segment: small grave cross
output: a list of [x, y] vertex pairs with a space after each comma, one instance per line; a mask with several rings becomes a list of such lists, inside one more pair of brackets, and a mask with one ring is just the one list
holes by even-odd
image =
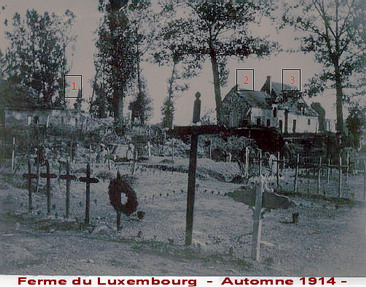
[[85, 216], [85, 224], [89, 224], [90, 220], [90, 184], [93, 183], [97, 183], [100, 181], [96, 178], [91, 178], [90, 175], [91, 171], [90, 170], [90, 165], [89, 163], [87, 164], [86, 177], [80, 177], [79, 180], [86, 183], [86, 197]]
[[40, 177], [48, 179], [47, 180], [47, 185], [46, 183], [47, 189], [47, 194], [46, 192], [47, 198], [47, 214], [49, 215], [51, 212], [51, 181], [50, 183], [51, 178], [57, 178], [57, 175], [55, 174], [51, 174], [50, 171], [49, 161], [47, 159], [45, 163], [46, 167], [46, 173], [42, 173], [41, 172]]
[[59, 177], [61, 179], [66, 180], [66, 208], [65, 217], [68, 218], [69, 218], [70, 200], [70, 184], [72, 180], [76, 180], [78, 178], [75, 176], [70, 174], [70, 165], [69, 161], [67, 161], [66, 166], [66, 174]]
[[29, 159], [28, 160], [28, 173], [23, 174], [23, 178], [27, 178], [28, 180], [28, 184], [27, 188], [28, 188], [29, 207], [29, 212], [31, 212], [33, 208], [32, 203], [32, 178], [38, 178], [37, 174], [35, 174], [31, 173], [31, 163]]
[[271, 190], [265, 188], [264, 180], [262, 180], [257, 185], [255, 190], [242, 187], [234, 191], [227, 194], [230, 197], [234, 199], [234, 201], [241, 202], [245, 204], [250, 206], [254, 206], [253, 230], [252, 241], [252, 249], [251, 256], [254, 261], [259, 261], [260, 253], [261, 236], [262, 222], [262, 218], [265, 211], [263, 208], [268, 210], [273, 209], [286, 209], [290, 207], [295, 207], [296, 203], [287, 197], [277, 194]]

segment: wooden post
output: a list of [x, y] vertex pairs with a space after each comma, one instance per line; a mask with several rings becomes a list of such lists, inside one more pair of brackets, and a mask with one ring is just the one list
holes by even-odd
[[350, 159], [349, 152], [347, 152], [347, 156], [346, 163], [347, 167], [346, 168], [346, 176], [345, 183], [349, 184], [348, 183], [349, 169]]
[[210, 139], [209, 146], [209, 159], [212, 159], [212, 142]]
[[91, 160], [92, 154], [91, 155], [92, 151], [91, 145], [89, 145], [89, 157], [88, 161], [89, 159], [89, 164], [92, 164]]
[[262, 151], [260, 148], [259, 153], [259, 176], [263, 175], [262, 174]]
[[137, 149], [135, 147], [134, 151], [134, 155], [133, 155], [134, 157], [132, 167], [132, 174], [133, 176], [136, 172], [136, 167], [138, 155]]
[[297, 154], [296, 161], [295, 172], [294, 187], [294, 192], [295, 194], [298, 190], [298, 174], [299, 158], [299, 154]]
[[[69, 218], [70, 201], [70, 180], [67, 180], [66, 183], [66, 209], [65, 214], [66, 218]], [[66, 174], [69, 175], [70, 175], [70, 165], [69, 161], [67, 161], [66, 166]]]
[[280, 152], [277, 152], [277, 162], [276, 160], [277, 165], [276, 176], [277, 183], [277, 187], [278, 189], [280, 185], [279, 184], [279, 166], [280, 156]]
[[[47, 180], [47, 214], [49, 215], [51, 211], [51, 188], [50, 177], [47, 177], [46, 182]], [[49, 174], [50, 174], [50, 168], [48, 160], [46, 162], [46, 173]]]
[[172, 138], [172, 160], [174, 163], [175, 159], [175, 140], [176, 139]]
[[186, 224], [186, 230], [185, 245], [191, 245], [192, 241], [193, 227], [194, 205], [195, 197], [196, 173], [197, 161], [197, 157], [198, 135], [193, 133], [191, 136], [191, 143], [190, 156], [189, 165], [188, 180], [187, 197], [187, 201]]
[[261, 181], [256, 187], [256, 197], [254, 215], [253, 228], [252, 239], [252, 243], [251, 258], [256, 261], [259, 261], [260, 257], [260, 253], [261, 231], [262, 225], [261, 212], [262, 208], [263, 192], [263, 181]]
[[249, 177], [249, 149], [250, 148], [246, 147], [245, 152], [245, 176], [248, 177]]
[[62, 175], [58, 178], [66, 180], [66, 208], [65, 217], [68, 218], [69, 218], [70, 200], [70, 186], [71, 180], [76, 180], [76, 176], [70, 174], [70, 165], [69, 161], [67, 161], [66, 166], [66, 174], [64, 175]]
[[342, 159], [343, 158], [339, 157], [339, 174], [338, 189], [338, 198], [341, 198], [342, 192]]
[[111, 153], [109, 148], [107, 146], [106, 150], [107, 148], [107, 157], [108, 169], [111, 170]]
[[[86, 184], [86, 197], [85, 214], [85, 224], [89, 224], [90, 220], [90, 184], [88, 181]], [[87, 178], [90, 178], [90, 164], [87, 164], [87, 168], [86, 175]]]
[[38, 143], [37, 148], [37, 155], [36, 159], [37, 158], [36, 169], [37, 179], [36, 190], [38, 193], [39, 189], [39, 185], [40, 171], [40, 159], [41, 161], [40, 152], [40, 147]]
[[37, 154], [36, 159], [37, 157], [36, 170], [37, 177], [36, 186], [36, 192], [40, 191], [39, 190], [39, 186], [40, 170], [40, 147], [39, 130], [39, 122], [40, 121], [36, 120], [35, 125], [35, 138], [37, 149]]
[[70, 144], [70, 162], [72, 163], [74, 159], [73, 150], [73, 141], [71, 141]]
[[31, 212], [33, 208], [32, 201], [32, 188], [31, 165], [30, 159], [28, 159], [28, 191], [29, 203], [28, 208], [30, 213]]
[[116, 221], [117, 231], [120, 231], [122, 229], [121, 222], [121, 213], [120, 211], [116, 211]]
[[15, 137], [13, 137], [12, 146], [12, 158], [11, 165], [11, 169], [12, 173], [14, 171], [15, 159]]
[[150, 159], [151, 155], [151, 144], [149, 140], [147, 144], [148, 148], [148, 156]]
[[321, 171], [322, 159], [320, 156], [319, 161], [318, 175], [317, 186], [317, 194], [320, 194], [321, 177]]
[[366, 200], [366, 160], [363, 160], [364, 166], [364, 200]]
[[329, 157], [328, 159], [327, 174], [327, 184], [331, 183], [330, 182], [330, 172], [331, 164], [331, 160]]

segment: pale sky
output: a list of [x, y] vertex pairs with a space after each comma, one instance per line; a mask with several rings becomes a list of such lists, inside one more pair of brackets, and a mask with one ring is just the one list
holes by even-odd
[[[71, 10], [77, 17], [72, 31], [78, 36], [75, 53], [72, 63], [71, 74], [83, 74], [83, 98], [90, 98], [92, 91], [90, 83], [95, 74], [92, 54], [96, 52], [95, 43], [96, 36], [94, 33], [98, 26], [101, 15], [97, 10], [98, 0], [0, 0], [0, 6], [6, 5], [6, 9], [0, 14], [0, 49], [4, 52], [8, 43], [4, 36], [5, 27], [3, 23], [5, 18], [10, 21], [16, 11], [23, 15], [27, 9], [35, 9], [41, 12], [47, 11], [62, 14], [67, 9]], [[281, 82], [281, 69], [290, 68], [302, 69], [302, 83], [306, 83], [309, 78], [320, 71], [321, 66], [315, 63], [311, 54], [293, 53], [283, 53], [261, 60], [249, 58], [242, 62], [231, 60], [229, 64], [230, 75], [228, 85], [222, 88], [222, 99], [235, 84], [235, 68], [255, 68], [255, 89], [259, 90], [265, 81], [267, 75], [271, 75], [274, 82]], [[207, 60], [200, 76], [190, 81], [190, 89], [180, 98], [176, 102], [176, 115], [174, 124], [178, 125], [187, 124], [191, 121], [192, 115], [194, 96], [197, 91], [201, 91], [202, 113], [215, 107], [211, 66]], [[167, 67], [162, 67], [144, 62], [142, 66], [144, 76], [147, 81], [148, 92], [153, 100], [154, 113], [150, 123], [156, 123], [161, 121], [161, 115], [160, 108], [167, 93], [167, 81], [171, 70]], [[295, 48], [298, 44], [294, 41], [295, 32], [290, 29], [283, 30], [278, 36], [271, 23], [265, 22], [260, 28], [256, 28], [252, 33], [263, 35], [270, 35], [273, 40], [279, 41], [284, 48], [290, 47]], [[335, 118], [335, 90], [329, 90], [323, 97], [312, 98], [307, 102], [319, 101], [327, 111], [326, 118]]]

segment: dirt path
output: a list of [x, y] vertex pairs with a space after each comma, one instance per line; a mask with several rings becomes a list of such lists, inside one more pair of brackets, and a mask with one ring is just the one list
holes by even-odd
[[117, 242], [82, 232], [65, 232], [59, 231], [51, 232], [41, 232], [34, 229], [28, 220], [22, 220], [7, 213], [12, 208], [7, 204], [0, 203], [0, 274], [12, 274], [83, 275], [169, 275], [177, 274], [184, 275], [194, 274], [199, 275], [215, 275], [219, 270], [223, 274], [239, 274], [239, 270], [233, 270], [221, 263], [207, 262], [195, 259], [191, 260], [183, 257], [168, 254], [164, 255], [161, 251], [148, 245], [142, 247], [132, 242]]

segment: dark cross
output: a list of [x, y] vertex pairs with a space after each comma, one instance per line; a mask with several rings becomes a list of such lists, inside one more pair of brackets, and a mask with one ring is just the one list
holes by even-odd
[[40, 177], [48, 179], [47, 180], [47, 214], [49, 215], [51, 212], [51, 181], [50, 183], [51, 178], [57, 178], [57, 175], [55, 174], [51, 174], [50, 172], [50, 168], [48, 160], [47, 159], [45, 163], [46, 167], [46, 173], [42, 173], [41, 172]]
[[70, 161], [73, 162], [74, 160], [74, 154], [73, 150], [74, 146], [74, 142], [72, 139], [70, 142], [70, 153], [69, 151], [70, 155]]
[[96, 178], [91, 178], [90, 175], [90, 165], [89, 163], [87, 164], [86, 177], [80, 177], [79, 180], [86, 183], [86, 197], [85, 216], [85, 224], [89, 224], [90, 220], [90, 184], [93, 183], [97, 183], [100, 181]]
[[32, 203], [32, 186], [31, 188], [32, 182], [32, 178], [38, 178], [37, 174], [35, 174], [31, 173], [31, 163], [29, 159], [28, 160], [28, 173], [24, 174], [23, 173], [23, 178], [27, 178], [28, 180], [28, 188], [29, 194], [28, 192], [29, 202], [29, 212], [31, 212], [33, 208]]
[[67, 161], [66, 166], [66, 174], [59, 177], [61, 179], [66, 180], [66, 210], [65, 214], [66, 218], [69, 218], [70, 200], [70, 184], [72, 180], [76, 180], [78, 178], [75, 176], [70, 174], [70, 166], [69, 161]]
[[[254, 138], [260, 138], [264, 136], [269, 139], [273, 137], [277, 138], [275, 144], [279, 145], [280, 141], [278, 134], [274, 129], [268, 128], [254, 128], [250, 127], [232, 128], [228, 128], [224, 126], [205, 125], [203, 126], [188, 126], [176, 127], [168, 132], [178, 136], [187, 135], [191, 135], [191, 142], [189, 166], [188, 176], [187, 199], [186, 224], [186, 230], [185, 245], [191, 245], [192, 241], [193, 227], [193, 221], [195, 193], [196, 179], [197, 156], [198, 136], [205, 134], [220, 134], [226, 136], [236, 135]], [[201, 110], [196, 107], [193, 116], [195, 122], [200, 116], [196, 114]], [[194, 105], [201, 105], [197, 101], [198, 97]], [[278, 145], [276, 149], [280, 149]]]

